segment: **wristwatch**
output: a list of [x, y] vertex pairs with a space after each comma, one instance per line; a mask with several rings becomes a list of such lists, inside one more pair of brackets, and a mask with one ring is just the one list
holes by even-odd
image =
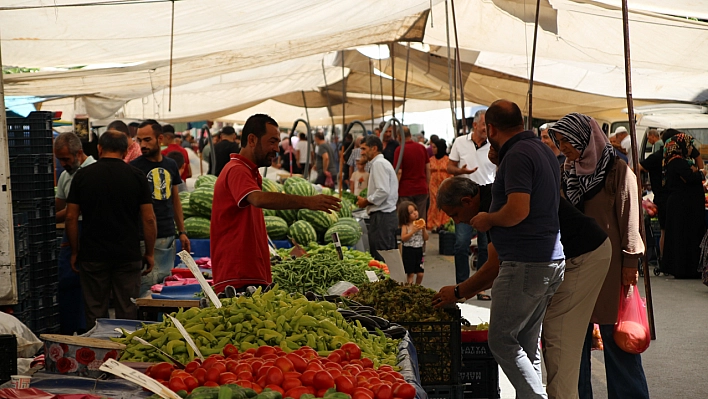
[[459, 285], [456, 285], [454, 289], [454, 294], [457, 299], [461, 299], [462, 297], [459, 293]]
[[187, 236], [187, 233], [183, 231], [179, 231], [181, 232], [178, 232], [178, 236], [184, 235]]

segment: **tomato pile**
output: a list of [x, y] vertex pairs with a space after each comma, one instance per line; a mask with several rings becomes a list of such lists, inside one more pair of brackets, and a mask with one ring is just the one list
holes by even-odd
[[226, 384], [235, 384], [259, 393], [266, 389], [279, 392], [285, 398], [299, 399], [309, 397], [323, 398], [331, 388], [355, 399], [412, 399], [417, 395], [413, 385], [406, 383], [401, 374], [386, 364], [375, 370], [372, 360], [361, 357], [361, 349], [354, 343], [349, 342], [326, 357], [320, 357], [314, 349], [306, 346], [287, 354], [279, 347], [263, 346], [240, 353], [234, 345], [228, 343], [223, 350], [223, 355], [213, 354], [203, 361], [195, 360], [187, 364], [184, 370], [175, 369], [171, 363], [159, 363], [148, 368], [146, 374], [176, 392], [183, 390], [189, 392], [200, 386], [215, 387]]

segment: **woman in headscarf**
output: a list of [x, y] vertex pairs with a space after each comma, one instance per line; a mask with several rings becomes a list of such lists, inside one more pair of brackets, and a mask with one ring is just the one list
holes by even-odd
[[696, 166], [693, 157], [695, 150], [693, 137], [683, 133], [679, 133], [670, 138], [665, 144], [664, 149], [663, 172], [663, 185], [668, 194], [666, 205], [666, 219], [664, 249], [661, 270], [679, 279], [701, 277], [698, 271], [700, 255], [700, 244], [705, 233], [704, 212], [705, 197], [702, 183], [705, 177], [701, 169]]
[[429, 191], [430, 205], [428, 209], [427, 228], [429, 230], [435, 231], [449, 221], [449, 216], [439, 209], [438, 210], [436, 199], [439, 187], [444, 179], [453, 176], [447, 172], [448, 157], [447, 154], [447, 145], [444, 139], [437, 139], [431, 141], [431, 146], [434, 154], [430, 159], [430, 168], [431, 174]]
[[596, 302], [586, 336], [580, 368], [579, 395], [581, 399], [592, 398], [592, 390], [590, 365], [593, 323], [599, 324], [603, 341], [608, 397], [641, 399], [649, 398], [648, 389], [640, 355], [629, 354], [618, 347], [613, 338], [614, 325], [617, 319], [620, 294], [622, 287], [638, 283], [638, 258], [642, 256], [644, 247], [639, 228], [640, 211], [636, 177], [627, 164], [614, 154], [613, 148], [595, 120], [585, 115], [573, 113], [565, 116], [550, 128], [550, 136], [566, 157], [562, 175], [562, 190], [565, 197], [578, 209], [586, 215], [593, 217], [609, 236], [612, 246], [612, 258], [608, 272]]
[[286, 136], [281, 139], [279, 154], [281, 159], [281, 166], [284, 171], [288, 172], [292, 172], [293, 174], [297, 174], [302, 173], [297, 162], [296, 155], [290, 141], [290, 138]]

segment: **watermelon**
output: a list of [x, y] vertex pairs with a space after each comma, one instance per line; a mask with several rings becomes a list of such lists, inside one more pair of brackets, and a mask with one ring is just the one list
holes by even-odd
[[180, 201], [188, 200], [188, 199], [192, 193], [188, 191], [181, 191], [183, 192], [179, 192], [178, 196], [179, 194]]
[[284, 183], [284, 188], [286, 188], [291, 185], [305, 183], [310, 184], [308, 181], [303, 178], [294, 176], [286, 179]]
[[286, 238], [289, 232], [287, 223], [282, 218], [275, 216], [265, 216], [265, 220], [266, 230], [270, 238], [274, 240], [278, 240]]
[[273, 181], [267, 178], [263, 178], [262, 185], [262, 191], [267, 192], [280, 192], [282, 191], [282, 187], [277, 187], [280, 186], [280, 185]]
[[200, 175], [197, 179], [194, 185], [195, 189], [202, 187], [204, 185], [211, 185], [211, 186], [215, 185], [217, 178], [216, 176], [206, 174], [208, 175]]
[[285, 220], [288, 225], [290, 225], [294, 223], [298, 218], [298, 210], [296, 209], [290, 209], [286, 210], [277, 210], [275, 215]]
[[357, 196], [352, 193], [353, 192], [347, 191], [343, 191], [342, 194], [342, 198], [347, 200], [354, 204], [356, 204], [357, 200]]
[[332, 242], [332, 233], [338, 233], [341, 244], [345, 246], [354, 246], [360, 240], [361, 234], [351, 226], [347, 224], [338, 224], [329, 228], [324, 235], [324, 239], [326, 243]]
[[190, 206], [189, 197], [186, 197], [186, 198], [180, 201], [182, 206], [183, 219], [184, 218], [185, 219], [189, 217], [196, 216], [200, 216], [194, 212]]
[[277, 216], [277, 212], [276, 210], [266, 209], [262, 209], [264, 216]]
[[185, 229], [188, 237], [191, 238], [210, 238], [210, 220], [203, 217], [196, 216], [194, 217], [190, 217], [184, 220]]
[[332, 189], [327, 187], [322, 187], [321, 192], [321, 194], [328, 195], [333, 195], [334, 193]]
[[285, 185], [285, 192], [288, 194], [302, 196], [313, 196], [317, 194], [315, 189], [313, 185], [308, 182], [303, 182], [305, 183], [300, 183]]
[[196, 189], [189, 197], [189, 204], [191, 209], [193, 213], [207, 218], [211, 218], [211, 211], [213, 200], [214, 191], [212, 186], [207, 185]]
[[341, 203], [341, 208], [337, 215], [340, 217], [351, 217], [352, 215], [352, 203], [348, 200], [344, 198], [342, 198]]
[[343, 217], [339, 219], [339, 221], [334, 225], [347, 225], [354, 228], [358, 231], [359, 234], [362, 234], [362, 230], [361, 226], [358, 221], [357, 222], [354, 218], [348, 217]]
[[315, 230], [311, 224], [304, 220], [300, 220], [295, 222], [290, 226], [289, 231], [289, 235], [295, 243], [299, 244], [304, 246], [317, 241], [317, 235]]
[[333, 219], [332, 214], [327, 213], [322, 211], [315, 211], [307, 209], [300, 209], [298, 213], [298, 220], [304, 220], [311, 224], [314, 229], [319, 233], [326, 231], [336, 220]]

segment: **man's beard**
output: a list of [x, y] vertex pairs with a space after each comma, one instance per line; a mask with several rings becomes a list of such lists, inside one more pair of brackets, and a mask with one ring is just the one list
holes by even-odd
[[80, 167], [80, 163], [78, 161], [71, 165], [70, 165], [66, 168], [65, 169], [68, 173], [73, 175], [79, 168]]
[[160, 147], [152, 149], [144, 147], [145, 148], [141, 148], [141, 150], [147, 150], [147, 152], [143, 151], [143, 155], [146, 157], [150, 158], [155, 157], [160, 151]]
[[495, 140], [488, 137], [487, 139], [492, 146], [497, 152], [497, 154], [500, 150], [499, 143], [495, 141]]

